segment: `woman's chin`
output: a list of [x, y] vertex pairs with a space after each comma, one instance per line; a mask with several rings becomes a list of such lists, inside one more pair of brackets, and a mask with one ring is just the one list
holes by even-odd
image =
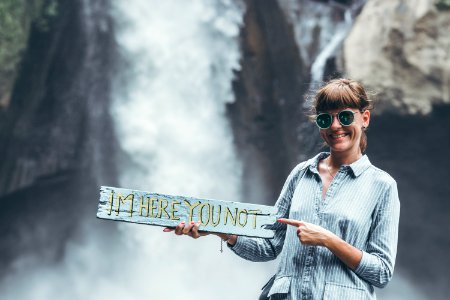
[[352, 149], [355, 148], [351, 146], [354, 146], [347, 142], [341, 142], [337, 143], [334, 143], [330, 145], [330, 148], [332, 152], [341, 152], [339, 153], [346, 152], [352, 152]]

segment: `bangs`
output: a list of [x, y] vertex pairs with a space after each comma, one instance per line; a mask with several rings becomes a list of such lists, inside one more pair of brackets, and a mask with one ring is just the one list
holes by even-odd
[[356, 88], [352, 86], [350, 82], [344, 82], [336, 80], [337, 81], [332, 81], [325, 86], [320, 89], [316, 95], [314, 109], [315, 107], [315, 113], [327, 111], [332, 110], [350, 108], [358, 109], [362, 111], [364, 108], [364, 95], [361, 95]]

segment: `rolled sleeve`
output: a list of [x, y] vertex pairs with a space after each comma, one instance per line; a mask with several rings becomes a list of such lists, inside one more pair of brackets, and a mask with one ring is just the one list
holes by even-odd
[[382, 262], [381, 262], [380, 258], [373, 254], [369, 254], [367, 251], [362, 251], [363, 254], [360, 263], [355, 271], [359, 276], [365, 279], [370, 282], [375, 286], [380, 287], [385, 281], [387, 285], [388, 279], [384, 280], [381, 277], [380, 266], [382, 266]]
[[[275, 259], [281, 251], [283, 247], [287, 225], [276, 222], [274, 224], [266, 228], [274, 231], [274, 239], [253, 238], [241, 236], [238, 237], [235, 245], [228, 247], [235, 253], [245, 259], [252, 261], [266, 261]], [[299, 179], [301, 175], [301, 171], [304, 164], [299, 164], [289, 175], [283, 187], [279, 197], [275, 205], [277, 209], [277, 218], [284, 218], [288, 217], [290, 209], [291, 200]]]
[[380, 288], [385, 287], [392, 277], [394, 269], [397, 248], [400, 207], [396, 183], [393, 179], [391, 183], [387, 188], [386, 192], [384, 193], [385, 197], [381, 201], [371, 229], [366, 248], [363, 252], [362, 258], [355, 272], [359, 276], [373, 285]]
[[229, 245], [228, 246], [232, 251], [241, 257], [247, 260], [254, 261], [268, 261], [276, 258], [278, 254], [275, 249], [272, 245], [270, 239], [255, 238], [251, 238], [247, 237], [239, 236], [233, 246]]
[[234, 245], [227, 244], [228, 248], [230, 249], [237, 254], [239, 253], [243, 253], [245, 248], [245, 242], [242, 241], [242, 238], [244, 237], [240, 237], [238, 236]]

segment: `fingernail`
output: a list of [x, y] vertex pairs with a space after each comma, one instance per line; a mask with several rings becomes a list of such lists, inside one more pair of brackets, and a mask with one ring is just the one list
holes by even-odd
[[197, 224], [197, 226], [200, 226], [201, 225], [201, 221], [198, 221]]
[[171, 230], [167, 228], [165, 228], [164, 227], [163, 232], [169, 232]]
[[190, 224], [193, 225], [196, 223], [193, 221], [191, 221]]

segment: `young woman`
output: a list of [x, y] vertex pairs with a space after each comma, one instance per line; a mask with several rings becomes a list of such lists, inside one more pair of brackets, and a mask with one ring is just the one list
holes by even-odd
[[[384, 287], [393, 276], [397, 245], [400, 206], [396, 183], [390, 175], [371, 164], [365, 152], [367, 141], [365, 130], [369, 126], [371, 104], [364, 89], [360, 83], [346, 79], [337, 79], [329, 82], [317, 92], [313, 105], [314, 118], [322, 138], [329, 148], [330, 152], [323, 152], [308, 160], [297, 165], [289, 176], [276, 203], [278, 210], [278, 222], [272, 227], [276, 236], [272, 239], [251, 238], [224, 234], [219, 235], [237, 255], [252, 261], [265, 261], [274, 259], [281, 254], [278, 271], [264, 287], [261, 299], [376, 299], [374, 287]], [[197, 238], [205, 233], [198, 232], [198, 224], [188, 224], [180, 223], [174, 231], [179, 235], [185, 234]]]

